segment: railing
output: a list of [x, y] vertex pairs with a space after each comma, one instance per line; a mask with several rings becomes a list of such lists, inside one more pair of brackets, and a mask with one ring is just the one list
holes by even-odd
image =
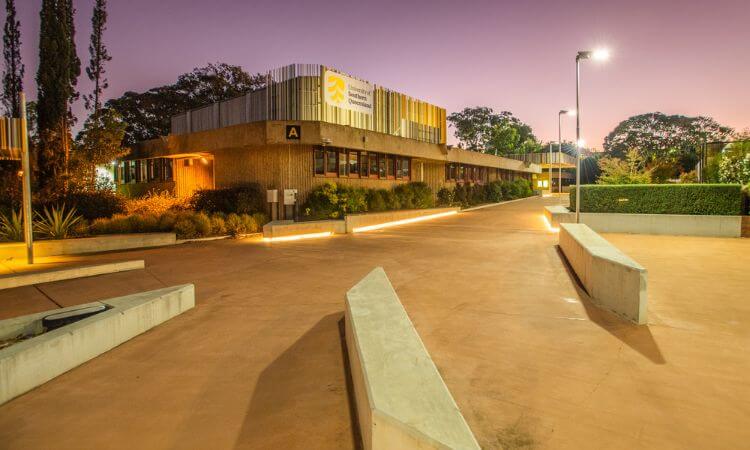
[[564, 166], [576, 166], [576, 158], [563, 152], [562, 155], [554, 150], [551, 155], [547, 152], [531, 153], [519, 154], [503, 155], [507, 158], [522, 161], [530, 165], [530, 163], [544, 165], [548, 164], [557, 165], [561, 163]]

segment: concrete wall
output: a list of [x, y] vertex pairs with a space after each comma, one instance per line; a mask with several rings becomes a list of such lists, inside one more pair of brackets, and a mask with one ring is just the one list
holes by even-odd
[[564, 224], [560, 224], [559, 245], [569, 263], [591, 298], [601, 306], [638, 324], [645, 324], [647, 320], [647, 270], [620, 251], [586, 225], [582, 224]]
[[345, 224], [343, 220], [327, 220], [303, 222], [296, 222], [288, 220], [282, 220], [280, 221], [273, 221], [268, 223], [263, 226], [263, 234], [264, 238], [274, 238], [319, 233], [326, 233], [341, 234], [345, 233]]
[[0, 276], [0, 290], [24, 286], [92, 276], [145, 268], [143, 260], [133, 260], [131, 261], [126, 261], [60, 269], [40, 272], [27, 272], [5, 276]]
[[346, 339], [360, 429], [365, 449], [480, 449], [478, 444], [435, 366], [382, 268], [376, 268], [347, 293], [345, 317]]
[[[34, 242], [34, 255], [37, 257], [67, 255], [111, 251], [138, 248], [156, 247], [176, 244], [176, 238], [174, 233], [132, 233], [134, 234], [105, 235], [83, 238], [75, 238], [60, 240], [39, 240]], [[8, 244], [0, 244], [0, 259], [15, 258], [22, 259], [26, 257], [25, 243], [10, 243]]]
[[[657, 214], [588, 213], [587, 213], [580, 213], [581, 223], [585, 223], [595, 231], [603, 233], [622, 233], [719, 237], [740, 237], [742, 233], [742, 216], [679, 215]], [[554, 227], [561, 223], [575, 223], [575, 213], [562, 206], [545, 207], [545, 213]]]
[[432, 208], [428, 209], [401, 210], [372, 213], [356, 214], [346, 215], [345, 220], [347, 233], [351, 233], [356, 228], [381, 224], [423, 217], [438, 214], [457, 212], [460, 208]]
[[17, 335], [19, 331], [38, 329], [40, 321], [46, 316], [90, 306], [105, 304], [113, 307], [98, 314], [15, 344], [0, 350], [0, 405], [107, 351], [160, 324], [194, 307], [194, 285], [182, 285], [105, 300], [98, 302], [66, 308], [0, 321], [0, 338], [8, 338]]

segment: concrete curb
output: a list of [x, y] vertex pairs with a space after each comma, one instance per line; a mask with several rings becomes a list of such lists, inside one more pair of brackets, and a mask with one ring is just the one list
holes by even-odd
[[[172, 245], [176, 243], [175, 233], [133, 233], [129, 234], [98, 235], [90, 237], [55, 240], [39, 240], [34, 242], [35, 257], [54, 256], [91, 253], [158, 247]], [[4, 260], [12, 258], [21, 259], [26, 259], [26, 248], [23, 242], [18, 243], [0, 244], [0, 259]]]
[[49, 315], [62, 313], [97, 305], [104, 305], [111, 308], [97, 314], [17, 343], [0, 350], [0, 405], [54, 378], [160, 324], [194, 307], [194, 285], [187, 284], [80, 305], [0, 321], [0, 339], [7, 339], [26, 334], [35, 334], [41, 332], [43, 318]]
[[87, 277], [133, 270], [144, 269], [145, 265], [144, 260], [133, 260], [131, 261], [126, 261], [78, 267], [67, 268], [38, 272], [24, 272], [17, 274], [0, 276], [0, 290], [71, 279]]
[[439, 373], [382, 268], [376, 268], [346, 294], [345, 327], [347, 348], [360, 429], [365, 449], [480, 449], [479, 445]]
[[602, 307], [638, 324], [647, 324], [647, 270], [622, 252], [584, 224], [560, 223], [559, 245], [570, 265], [591, 298]]

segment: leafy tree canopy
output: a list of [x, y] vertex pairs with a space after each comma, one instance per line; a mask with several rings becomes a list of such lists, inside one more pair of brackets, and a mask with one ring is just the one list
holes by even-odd
[[496, 113], [489, 107], [475, 107], [471, 108], [465, 108], [461, 111], [450, 114], [447, 119], [450, 124], [455, 130], [454, 135], [465, 149], [499, 155], [539, 151], [541, 147], [530, 126], [521, 121], [508, 111]]
[[140, 141], [155, 138], [169, 134], [171, 117], [189, 109], [232, 98], [265, 86], [265, 78], [262, 74], [251, 75], [238, 66], [222, 63], [218, 63], [195, 69], [191, 72], [179, 76], [175, 84], [150, 89], [142, 93], [129, 91], [119, 98], [109, 100], [105, 105], [119, 114], [127, 125], [125, 134], [124, 145], [128, 146]]
[[705, 142], [720, 141], [725, 139], [732, 133], [732, 129], [721, 125], [712, 118], [703, 116], [693, 117], [678, 115], [668, 115], [658, 112], [634, 116], [622, 121], [605, 139], [603, 146], [605, 151], [614, 157], [623, 158], [630, 149], [638, 149], [647, 162], [660, 161], [693, 160], [685, 155], [695, 154], [697, 147]]
[[612, 157], [603, 157], [598, 160], [598, 163], [601, 173], [597, 181], [598, 184], [649, 184], [651, 181], [651, 171], [645, 168], [645, 164], [644, 159], [637, 149], [631, 149], [627, 151], [624, 159]]

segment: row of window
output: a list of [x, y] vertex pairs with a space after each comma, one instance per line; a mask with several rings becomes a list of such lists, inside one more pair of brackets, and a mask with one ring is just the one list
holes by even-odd
[[167, 158], [155, 158], [153, 159], [147, 159], [123, 161], [118, 162], [114, 172], [115, 182], [119, 184], [131, 183], [150, 182], [173, 181], [173, 159]]
[[314, 150], [314, 174], [317, 176], [388, 179], [398, 179], [409, 180], [411, 176], [411, 158], [388, 154], [327, 147], [319, 147]]
[[519, 177], [528, 178], [528, 174], [519, 174], [510, 170], [496, 168], [492, 168], [458, 163], [450, 163], [446, 165], [446, 181], [461, 182], [466, 182], [484, 184], [489, 183], [489, 175], [494, 171], [495, 177], [492, 179], [503, 180], [513, 180]]

